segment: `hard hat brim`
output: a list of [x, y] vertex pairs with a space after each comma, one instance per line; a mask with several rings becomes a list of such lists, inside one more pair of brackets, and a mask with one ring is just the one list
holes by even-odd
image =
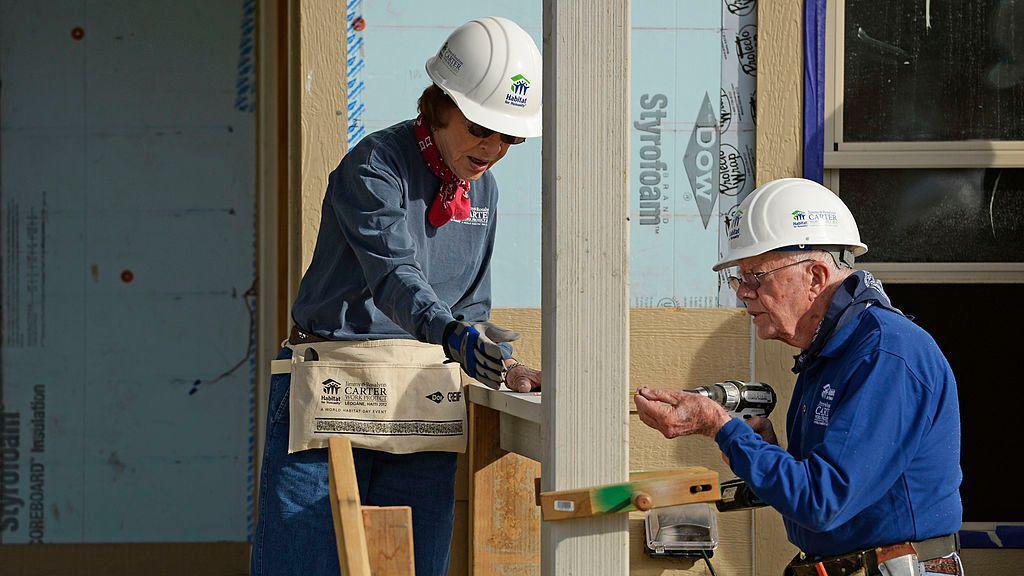
[[[729, 254], [729, 257], [720, 261], [712, 267], [712, 271], [717, 272], [723, 269], [737, 265], [740, 260], [765, 254], [789, 246], [785, 243], [780, 245], [768, 248], [761, 246], [755, 246], [742, 250], [737, 250]], [[865, 244], [861, 243], [849, 247], [854, 256], [858, 257], [866, 253], [869, 250]], [[812, 250], [817, 249], [818, 244], [807, 244], [807, 250]]]

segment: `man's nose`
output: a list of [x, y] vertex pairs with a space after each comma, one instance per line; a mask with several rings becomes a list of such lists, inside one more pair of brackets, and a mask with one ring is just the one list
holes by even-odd
[[738, 297], [742, 300], [754, 300], [757, 296], [757, 290], [745, 283], [741, 283], [741, 284], [736, 292]]

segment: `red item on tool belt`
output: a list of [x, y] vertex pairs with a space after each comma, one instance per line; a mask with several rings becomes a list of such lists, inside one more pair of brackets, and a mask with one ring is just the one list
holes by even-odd
[[958, 559], [953, 554], [959, 552], [959, 544], [958, 535], [952, 534], [917, 542], [903, 542], [826, 558], [816, 559], [808, 558], [802, 554], [796, 556], [789, 564], [785, 573], [789, 576], [829, 576], [859, 574], [870, 576], [880, 576], [879, 565], [887, 561], [909, 555], [919, 558], [928, 572], [940, 574], [958, 575], [962, 573]]
[[441, 181], [440, 188], [428, 212], [428, 220], [434, 227], [440, 227], [452, 220], [463, 220], [470, 216], [471, 203], [469, 194], [470, 182], [460, 178], [451, 170], [442, 157], [434, 141], [430, 129], [423, 123], [423, 117], [419, 116], [413, 123], [413, 129], [422, 157], [429, 168]]

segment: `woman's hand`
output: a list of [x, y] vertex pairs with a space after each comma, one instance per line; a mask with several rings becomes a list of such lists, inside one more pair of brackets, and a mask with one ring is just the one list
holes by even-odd
[[541, 371], [533, 369], [513, 359], [507, 359], [505, 363], [507, 371], [505, 377], [505, 384], [511, 391], [523, 393], [541, 389]]

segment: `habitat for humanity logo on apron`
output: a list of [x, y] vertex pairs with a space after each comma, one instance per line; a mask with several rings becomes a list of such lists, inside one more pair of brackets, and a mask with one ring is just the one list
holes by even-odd
[[289, 453], [308, 449], [325, 447], [331, 435], [344, 435], [357, 447], [400, 453], [427, 451], [465, 452], [467, 423], [461, 371], [457, 363], [446, 363], [442, 347], [410, 340], [380, 340], [374, 341], [323, 342], [288, 346], [294, 351], [291, 363]]

